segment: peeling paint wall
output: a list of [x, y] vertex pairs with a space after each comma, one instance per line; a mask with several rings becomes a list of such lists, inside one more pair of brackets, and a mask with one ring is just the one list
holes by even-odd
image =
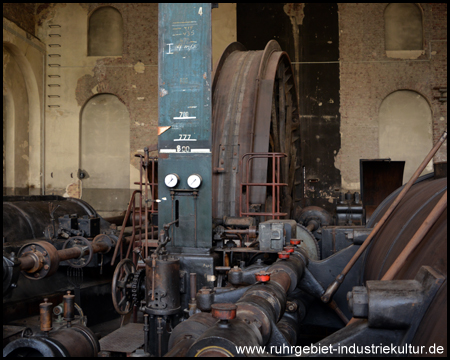
[[41, 193], [42, 181], [42, 116], [44, 87], [43, 86], [43, 64], [45, 60], [45, 47], [40, 41], [8, 19], [3, 18], [3, 102], [4, 142], [4, 173], [3, 194], [32, 195]]
[[[405, 166], [403, 180], [403, 184], [409, 180], [433, 146], [432, 139], [432, 117], [431, 110], [428, 103], [425, 98], [416, 92], [405, 90], [399, 90], [387, 96], [381, 104], [378, 116], [379, 140], [379, 150], [380, 158], [389, 158], [394, 161], [405, 161]], [[433, 165], [430, 161], [423, 174], [433, 172]], [[414, 144], [414, 146], [405, 146], [405, 144]]]
[[[82, 197], [88, 197], [83, 179], [77, 184], [76, 174], [80, 167], [82, 134], [79, 129], [82, 109], [92, 97], [98, 94], [111, 94], [116, 96], [126, 108], [128, 114], [129, 138], [120, 143], [129, 144], [129, 166], [126, 170], [118, 166], [113, 167], [117, 173], [123, 172], [129, 174], [129, 189], [136, 189], [134, 182], [139, 181], [139, 159], [133, 155], [147, 147], [156, 148], [157, 140], [158, 103], [157, 95], [158, 73], [158, 3], [115, 3], [111, 4], [89, 3], [53, 3], [39, 5], [36, 10], [37, 36], [47, 45], [48, 57], [46, 84], [47, 91], [46, 116], [46, 164], [45, 168], [46, 182], [46, 193], [68, 194], [67, 189], [77, 187], [77, 191], [71, 192]], [[104, 6], [111, 6], [120, 13], [123, 23], [123, 36], [120, 55], [110, 56], [88, 56], [88, 44], [89, 18], [95, 11]], [[235, 4], [220, 4], [218, 9], [214, 9], [213, 30], [216, 36], [212, 46], [220, 54], [229, 42], [235, 41]], [[109, 216], [121, 211], [117, 206], [112, 206], [115, 195], [111, 192], [102, 206], [103, 211], [111, 210]], [[104, 181], [104, 189], [115, 189], [114, 181]], [[97, 140], [100, 146], [107, 139], [98, 135]], [[126, 211], [126, 202], [121, 201], [122, 211]], [[152, 151], [149, 156], [157, 156], [157, 151]]]
[[226, 47], [231, 43], [237, 41], [236, 18], [236, 3], [220, 3], [218, 8], [213, 9], [211, 14], [212, 20], [212, 63], [214, 67], [216, 64]]
[[[82, 108], [96, 94], [113, 94], [124, 104], [128, 113], [128, 134], [118, 147], [122, 144], [129, 144], [128, 161], [132, 166], [122, 170], [129, 174], [128, 188], [136, 188], [132, 184], [139, 179], [138, 162], [134, 155], [137, 151], [157, 142], [156, 134], [157, 124], [157, 59], [158, 39], [157, 35], [158, 7], [156, 3], [145, 4], [137, 3], [115, 3], [111, 5], [119, 12], [123, 20], [123, 39], [119, 39], [122, 44], [120, 56], [88, 56], [88, 26], [89, 16], [103, 4], [63, 3], [37, 9], [38, 26], [37, 34], [47, 45], [49, 54], [54, 53], [55, 57], [49, 56], [47, 71], [47, 85], [48, 92], [46, 112], [46, 193], [64, 194], [68, 185], [74, 183], [80, 164], [81, 143], [80, 122]], [[105, 179], [104, 189], [114, 189], [114, 181]], [[104, 136], [98, 135], [96, 139], [99, 146], [109, 141]], [[121, 168], [111, 164], [117, 173], [121, 173]], [[80, 193], [86, 196], [87, 192], [83, 192], [83, 179]], [[112, 210], [126, 211], [126, 204], [122, 204], [125, 208]]]
[[[14, 194], [19, 195], [28, 195], [29, 160], [28, 137], [28, 116], [29, 112], [27, 91], [25, 81], [22, 73], [17, 62], [7, 49], [3, 48], [4, 60], [3, 64], [4, 72], [4, 87], [6, 86], [6, 92], [11, 92], [12, 102], [12, 108], [8, 106], [11, 102], [7, 102], [6, 112], [8, 117], [13, 116], [13, 138], [7, 139], [7, 142], [12, 141], [14, 145], [14, 156], [12, 160], [14, 163]], [[7, 127], [7, 133], [10, 131]]]

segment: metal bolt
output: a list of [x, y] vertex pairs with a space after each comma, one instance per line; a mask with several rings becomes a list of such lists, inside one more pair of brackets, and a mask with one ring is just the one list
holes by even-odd
[[48, 270], [49, 269], [49, 265], [46, 264], [44, 267], [45, 270]]
[[45, 251], [44, 250], [42, 254], [45, 256], [47, 255], [47, 252]]
[[[35, 273], [34, 276], [35, 278], [39, 278], [39, 273]], [[46, 302], [46, 299], [43, 300]]]
[[287, 310], [290, 312], [294, 312], [296, 311], [298, 307], [296, 303], [289, 301], [287, 303]]
[[32, 245], [30, 246], [31, 250], [35, 251], [36, 248], [35, 245]]

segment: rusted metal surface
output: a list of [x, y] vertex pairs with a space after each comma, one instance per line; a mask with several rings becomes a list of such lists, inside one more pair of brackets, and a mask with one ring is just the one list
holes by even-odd
[[57, 271], [60, 260], [59, 253], [53, 245], [45, 241], [37, 241], [25, 245], [20, 249], [18, 254], [20, 263], [20, 267], [24, 276], [30, 279], [41, 279], [47, 276], [51, 276]]
[[[447, 178], [420, 183], [412, 187], [410, 191], [405, 197], [391, 218], [387, 221], [385, 226], [374, 239], [373, 243], [367, 256], [365, 268], [365, 280], [378, 280], [382, 277], [405, 247], [446, 191], [447, 187]], [[429, 265], [434, 267], [444, 275], [447, 270], [446, 256], [447, 258], [446, 247], [446, 236], [442, 238], [447, 232], [446, 211], [440, 216], [435, 224], [430, 230], [419, 246], [413, 253], [413, 258], [405, 264], [402, 270], [394, 279], [413, 279], [421, 265]], [[382, 215], [380, 213], [375, 221], [379, 220]]]
[[433, 209], [417, 231], [400, 254], [385, 274], [381, 280], [392, 280], [399, 271], [401, 271], [402, 267], [409, 260], [411, 255], [418, 246], [428, 232], [434, 225], [441, 215], [447, 208], [447, 190], [442, 197]]
[[174, 258], [160, 259], [156, 259], [156, 256], [152, 256], [152, 259], [146, 259], [146, 306], [144, 311], [150, 315], [162, 316], [175, 314], [179, 311], [181, 306], [180, 299], [180, 277], [179, 273], [180, 269], [180, 261]]
[[[158, 212], [157, 200], [158, 196], [158, 167], [157, 158], [149, 158], [149, 148], [144, 148], [144, 155], [140, 154], [134, 155], [139, 158], [140, 180], [134, 184], [139, 185], [139, 189], [133, 192], [124, 218], [121, 223], [122, 227], [112, 259], [111, 265], [114, 265], [118, 253], [120, 260], [127, 258], [132, 254], [134, 263], [137, 264], [138, 260], [137, 255], [133, 250], [137, 247], [143, 248], [143, 257], [148, 257], [150, 247], [154, 247], [154, 244], [157, 239], [157, 225], [149, 222], [151, 217]], [[124, 239], [124, 231], [131, 217], [132, 234]], [[128, 246], [126, 249], [124, 240], [127, 240]]]
[[[255, 212], [250, 212], [250, 196], [251, 192], [254, 187], [265, 188], [271, 189], [272, 196], [271, 197], [270, 211], [269, 212], [266, 205], [266, 211], [259, 211], [256, 215], [270, 217], [273, 219], [279, 219], [281, 215], [286, 217], [287, 213], [280, 213], [280, 188], [288, 186], [288, 184], [280, 182], [280, 171], [281, 167], [279, 162], [288, 155], [281, 153], [247, 153], [242, 156], [241, 164], [241, 168], [243, 169], [239, 197], [239, 212], [240, 216], [255, 216]], [[271, 182], [251, 182], [250, 174], [251, 172], [251, 165], [253, 165], [253, 159], [271, 159], [272, 169], [272, 177]], [[246, 198], [245, 211], [242, 210], [242, 198]], [[243, 162], [246, 166], [242, 166]]]
[[211, 313], [214, 318], [221, 320], [231, 320], [235, 318], [236, 316], [236, 311], [237, 307], [235, 304], [229, 303], [217, 303], [211, 305]]
[[68, 322], [68, 327], [70, 327], [70, 323], [75, 319], [75, 296], [70, 293], [70, 291], [67, 291], [67, 294], [63, 296], [64, 310], [64, 320]]
[[114, 273], [112, 281], [112, 287], [111, 291], [112, 295], [112, 299], [115, 310], [121, 315], [125, 315], [129, 313], [132, 309], [131, 303], [132, 295], [132, 290], [131, 286], [136, 268], [134, 264], [131, 260], [127, 259], [123, 259], [117, 266]]
[[[239, 215], [239, 193], [241, 180], [239, 174], [243, 169], [239, 161], [243, 154], [254, 152], [286, 152], [287, 156], [281, 163], [280, 175], [278, 182], [287, 184], [281, 195], [282, 212], [291, 213], [294, 204], [295, 172], [300, 169], [299, 128], [297, 98], [289, 58], [281, 49], [276, 41], [271, 40], [263, 51], [246, 51], [240, 43], [233, 43], [224, 52], [215, 71], [213, 87], [213, 168], [221, 169], [213, 174], [213, 218]], [[268, 183], [267, 179], [270, 174], [267, 159], [259, 159], [253, 162], [249, 176], [251, 183]], [[252, 188], [248, 195], [248, 203], [264, 213], [267, 192], [265, 185]]]
[[[415, 184], [402, 201], [397, 209], [380, 232], [374, 239], [365, 262], [365, 280], [379, 280], [392, 265], [436, 205], [447, 189], [447, 178]], [[411, 254], [400, 270], [395, 276], [393, 280], [408, 279], [414, 279], [421, 266], [428, 265], [447, 277], [447, 210], [445, 209], [417, 247]], [[446, 281], [433, 300], [416, 333], [413, 345], [422, 345], [429, 346], [441, 339], [442, 343], [446, 343], [447, 335], [447, 318], [446, 314], [447, 300]], [[377, 216], [375, 222], [379, 220], [383, 214]]]
[[44, 332], [48, 332], [48, 331], [52, 330], [52, 308], [53, 304], [48, 302], [48, 298], [45, 298], [43, 303], [39, 304], [40, 312], [40, 330]]

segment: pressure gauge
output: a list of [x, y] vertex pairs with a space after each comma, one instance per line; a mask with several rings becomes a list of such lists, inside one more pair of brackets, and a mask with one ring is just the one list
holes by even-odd
[[165, 178], [165, 185], [170, 188], [172, 188], [176, 186], [179, 182], [179, 176], [176, 174], [167, 174]]
[[194, 189], [198, 188], [201, 184], [202, 180], [201, 176], [197, 174], [193, 174], [189, 176], [187, 180], [187, 183], [190, 188]]

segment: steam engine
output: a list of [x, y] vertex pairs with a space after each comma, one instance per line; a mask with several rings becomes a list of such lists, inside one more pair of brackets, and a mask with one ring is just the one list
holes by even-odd
[[[159, 108], [158, 159], [150, 159], [148, 147], [141, 159], [140, 206], [132, 198], [120, 231], [82, 200], [51, 197], [4, 198], [4, 246], [3, 269], [4, 317], [4, 356], [118, 356], [239, 356], [244, 346], [264, 346], [267, 354], [295, 355], [295, 346], [316, 343], [337, 351], [338, 346], [404, 345], [445, 347], [447, 343], [447, 181], [446, 174], [436, 173], [420, 177], [420, 168], [409, 182], [388, 196], [364, 222], [362, 212], [358, 212], [359, 226], [338, 224], [338, 216], [320, 207], [304, 205], [297, 95], [289, 57], [274, 40], [262, 51], [248, 51], [239, 43], [230, 44], [211, 73], [211, 4], [159, 4]], [[117, 313], [122, 317], [122, 327], [98, 340], [85, 323], [83, 309], [77, 310], [78, 303], [88, 303], [88, 318], [98, 322], [108, 320], [108, 314]], [[39, 328], [33, 331], [20, 325], [19, 311], [40, 307]], [[67, 279], [84, 267], [86, 284], [67, 294]], [[446, 132], [424, 162], [425, 166], [446, 138]], [[60, 324], [55, 327], [55, 307], [51, 303], [60, 304]], [[132, 235], [123, 230], [132, 224]]]

